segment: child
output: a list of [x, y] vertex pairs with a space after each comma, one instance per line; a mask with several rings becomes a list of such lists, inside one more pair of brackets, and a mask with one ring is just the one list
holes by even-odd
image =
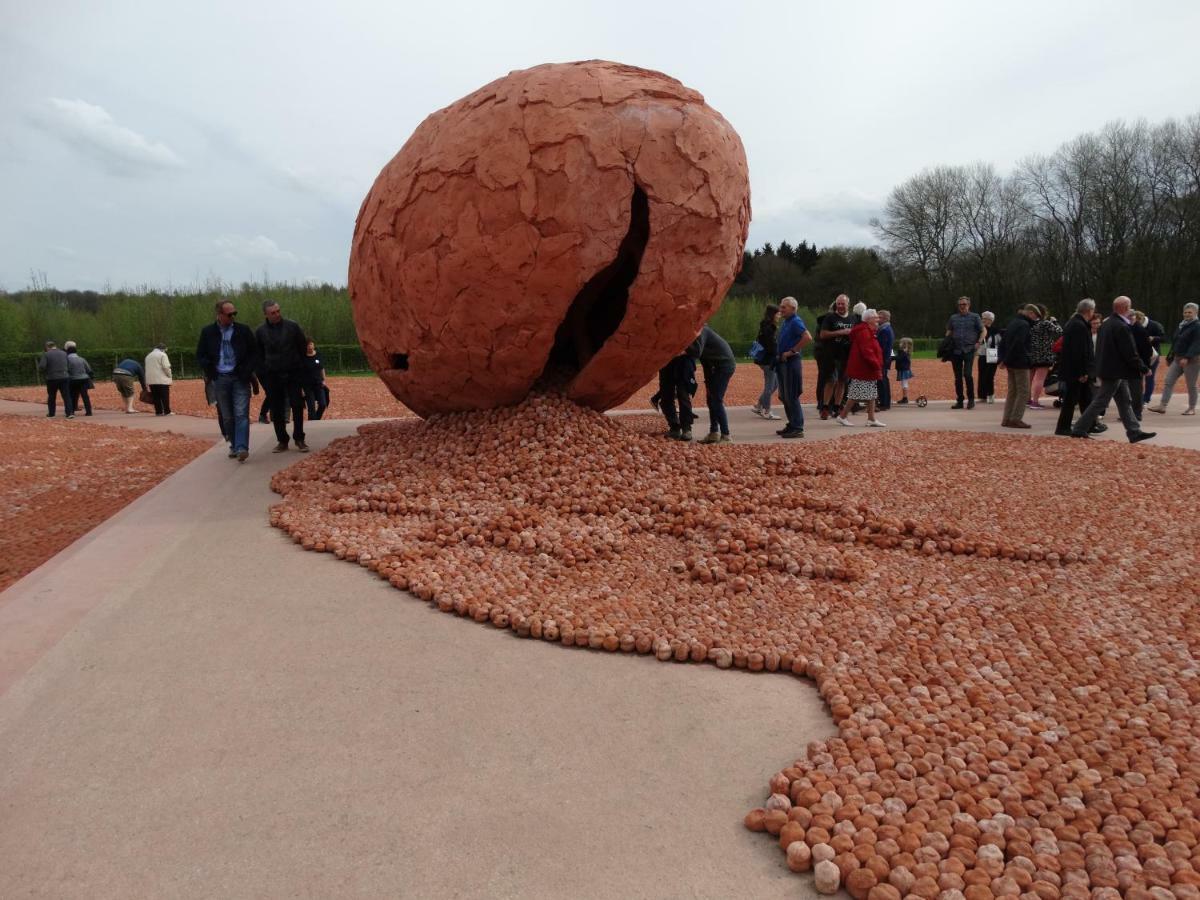
[[912, 339], [906, 337], [899, 340], [896, 361], [896, 377], [902, 391], [902, 398], [896, 402], [900, 405], [908, 404], [908, 385], [913, 376], [911, 360], [913, 345]]

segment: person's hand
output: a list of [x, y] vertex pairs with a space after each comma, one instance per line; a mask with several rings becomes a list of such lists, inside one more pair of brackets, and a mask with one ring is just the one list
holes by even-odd
[[1177, 360], [1181, 366], [1186, 367], [1190, 363], [1190, 358], [1177, 357]]
[[1078, 377], [1077, 381], [1080, 383], [1085, 383], [1088, 381], [1088, 377], [1086, 374]]

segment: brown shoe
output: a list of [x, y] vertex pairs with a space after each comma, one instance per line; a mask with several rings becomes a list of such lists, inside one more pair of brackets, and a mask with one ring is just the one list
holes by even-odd
[[1021, 429], [1030, 429], [1031, 425], [1023, 421], [1017, 420], [1010, 422], [1009, 428], [1010, 427]]
[[309, 448], [306, 443], [302, 440], [296, 440], [295, 445], [297, 450], [304, 453], [309, 452]]
[[288, 448], [288, 444], [285, 442], [279, 442], [271, 452], [276, 453], [286, 452]]

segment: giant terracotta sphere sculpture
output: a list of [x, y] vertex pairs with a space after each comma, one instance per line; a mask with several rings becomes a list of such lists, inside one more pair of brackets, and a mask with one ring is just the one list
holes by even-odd
[[421, 415], [519, 403], [540, 379], [553, 379], [576, 402], [604, 410], [628, 398], [687, 345], [719, 305], [739, 268], [750, 219], [748, 171], [744, 149], [733, 127], [696, 92], [660, 73], [604, 61], [545, 65], [509, 74], [428, 117], [378, 176], [357, 218], [349, 269], [349, 284], [357, 332], [370, 364], [400, 401]]

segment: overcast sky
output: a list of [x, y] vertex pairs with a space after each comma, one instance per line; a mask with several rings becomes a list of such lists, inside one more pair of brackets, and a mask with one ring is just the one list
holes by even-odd
[[59, 288], [188, 287], [211, 280], [316, 280], [344, 284], [354, 215], [377, 173], [425, 116], [509, 71], [551, 61], [604, 58], [664, 71], [701, 92], [740, 132], [749, 156], [754, 214], [749, 242], [874, 243], [867, 224], [893, 186], [926, 166], [987, 160], [1003, 169], [1115, 118], [1159, 120], [1200, 112], [1200, 2], [845, 2], [534, 2], [304, 2], [300, 0], [37, 0], [0, 0], [0, 289], [20, 290], [36, 271]]

